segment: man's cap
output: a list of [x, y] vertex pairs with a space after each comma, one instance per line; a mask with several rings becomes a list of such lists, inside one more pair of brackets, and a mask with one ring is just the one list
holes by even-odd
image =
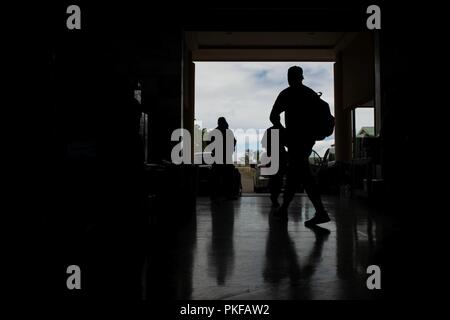
[[293, 76], [299, 76], [303, 77], [303, 69], [299, 66], [293, 66], [288, 69], [288, 75]]

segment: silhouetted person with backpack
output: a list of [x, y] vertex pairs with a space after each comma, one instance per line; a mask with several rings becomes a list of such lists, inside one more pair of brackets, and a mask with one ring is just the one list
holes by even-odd
[[312, 226], [330, 221], [330, 219], [323, 205], [320, 194], [310, 167], [309, 158], [314, 144], [317, 138], [316, 132], [321, 123], [321, 119], [318, 118], [317, 107], [321, 101], [318, 94], [303, 84], [303, 71], [301, 67], [294, 66], [288, 69], [288, 79], [289, 87], [285, 89], [280, 93], [275, 102], [270, 115], [270, 121], [277, 127], [282, 127], [280, 120], [280, 113], [285, 112], [286, 138], [286, 142], [288, 150], [288, 165], [286, 181], [286, 185], [283, 197], [283, 203], [279, 209], [275, 214], [279, 219], [287, 220], [287, 209], [294, 196], [298, 182], [302, 182], [307, 194], [315, 208], [316, 212], [313, 218], [305, 222], [305, 226]]

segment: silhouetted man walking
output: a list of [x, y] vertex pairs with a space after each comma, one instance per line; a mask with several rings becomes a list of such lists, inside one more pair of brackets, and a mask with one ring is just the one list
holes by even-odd
[[309, 157], [312, 151], [312, 148], [315, 143], [314, 130], [314, 126], [317, 126], [314, 108], [319, 97], [313, 90], [303, 85], [303, 71], [301, 67], [295, 66], [288, 69], [288, 79], [289, 87], [285, 89], [280, 93], [275, 102], [270, 115], [270, 121], [277, 127], [281, 127], [280, 118], [280, 113], [285, 112], [286, 137], [286, 142], [288, 150], [288, 165], [286, 181], [286, 185], [283, 198], [283, 202], [276, 214], [277, 217], [287, 220], [287, 209], [295, 194], [296, 187], [298, 182], [302, 182], [307, 194], [314, 206], [316, 211], [315, 216], [311, 219], [305, 222], [305, 226], [312, 226], [330, 221], [330, 219], [323, 205], [318, 188], [316, 184], [309, 165]]

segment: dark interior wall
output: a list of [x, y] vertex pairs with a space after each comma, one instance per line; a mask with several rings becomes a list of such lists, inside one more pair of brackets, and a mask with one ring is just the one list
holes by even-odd
[[[420, 102], [422, 86], [417, 80], [417, 75], [410, 67], [415, 64], [415, 52], [410, 50], [411, 41], [414, 41], [407, 34], [403, 34], [394, 29], [394, 32], [381, 32], [380, 39], [381, 94], [382, 120], [380, 133], [382, 141], [382, 157], [383, 177], [386, 181], [387, 193], [390, 199], [397, 199], [389, 202], [395, 203], [394, 215], [406, 214], [407, 210], [402, 204], [409, 206], [408, 197], [418, 191], [416, 188], [420, 188], [419, 179], [421, 165], [419, 153], [422, 149], [421, 144], [422, 137], [418, 133], [425, 128], [424, 119], [420, 120], [420, 105], [427, 105]], [[402, 207], [395, 210], [396, 205]], [[411, 153], [411, 157], [404, 156]], [[405, 41], [408, 36], [409, 41]]]
[[[89, 140], [94, 141], [101, 139], [113, 141], [115, 135], [118, 140], [121, 135], [119, 121], [126, 119], [120, 117], [119, 112], [130, 113], [126, 106], [118, 107], [119, 94], [128, 94], [134, 90], [138, 81], [142, 86], [142, 102], [141, 111], [148, 113], [149, 135], [149, 160], [158, 162], [163, 159], [170, 159], [170, 135], [174, 129], [181, 127], [182, 53], [182, 29], [178, 20], [179, 16], [171, 14], [168, 9], [160, 9], [161, 17], [167, 17], [165, 26], [160, 25], [154, 15], [156, 11], [150, 12], [142, 5], [115, 5], [101, 6], [80, 2], [82, 26], [81, 30], [68, 30], [65, 26], [65, 9], [69, 4], [62, 3], [51, 8], [48, 39], [50, 44], [49, 65], [53, 73], [51, 103], [54, 107], [54, 120], [58, 134], [55, 138], [63, 146], [73, 140]], [[116, 157], [121, 151], [111, 149], [106, 157], [110, 159]]]
[[148, 127], [149, 140], [148, 151], [148, 162], [159, 162], [163, 159], [170, 161], [170, 155], [172, 147], [175, 143], [171, 143], [171, 135], [174, 130], [181, 127], [182, 101], [182, 35], [181, 31], [161, 32], [154, 31], [151, 37], [141, 39], [149, 47], [144, 55], [142, 52], [138, 67], [143, 84], [142, 95], [142, 101], [144, 109], [148, 114], [149, 118]]
[[[435, 169], [425, 154], [434, 153], [434, 137], [437, 119], [435, 107], [438, 96], [433, 94], [440, 85], [439, 76], [435, 73], [441, 70], [440, 64], [445, 58], [440, 57], [439, 42], [438, 12], [443, 10], [438, 5], [427, 4], [398, 7], [393, 5], [385, 6], [383, 17], [383, 26], [379, 37], [381, 89], [381, 149], [382, 171], [386, 189], [386, 196], [382, 204], [386, 213], [397, 221], [395, 234], [385, 243], [387, 259], [382, 267], [390, 271], [385, 273], [385, 279], [392, 277], [396, 288], [403, 298], [411, 297], [435, 290], [430, 288], [441, 283], [442, 273], [435, 273], [437, 253], [434, 248], [440, 242], [435, 238], [438, 234], [437, 228], [421, 228], [440, 211], [439, 198], [440, 190], [433, 177], [441, 176], [441, 169]], [[411, 285], [410, 279], [415, 277], [414, 289], [407, 293], [404, 289]], [[418, 248], [426, 248], [424, 255], [419, 254]], [[409, 270], [405, 270], [404, 265], [414, 266]], [[425, 245], [426, 239], [433, 239]], [[416, 231], [423, 229], [419, 236]]]
[[[425, 150], [436, 150], [432, 147], [433, 141], [429, 134], [435, 130], [430, 128], [437, 120], [432, 106], [436, 105], [434, 92], [439, 85], [438, 77], [434, 74], [440, 67], [439, 51], [434, 49], [438, 42], [437, 33], [430, 29], [432, 25], [426, 17], [432, 18], [440, 8], [435, 7], [411, 6], [403, 9], [393, 6], [388, 6], [384, 15], [384, 28], [380, 32], [379, 44], [380, 52], [381, 98], [381, 150], [383, 173], [391, 206], [388, 210], [393, 210], [392, 215], [399, 217], [416, 214], [420, 204], [411, 202], [410, 197], [418, 192], [434, 192], [433, 188], [424, 187], [422, 183], [427, 180], [423, 175], [431, 176], [435, 173], [428, 169], [423, 157]], [[425, 23], [413, 31], [408, 28], [408, 19], [414, 16], [424, 18]]]

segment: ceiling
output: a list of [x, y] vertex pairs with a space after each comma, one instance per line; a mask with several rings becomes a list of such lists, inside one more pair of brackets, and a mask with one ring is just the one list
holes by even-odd
[[185, 33], [186, 44], [192, 52], [192, 57], [193, 61], [335, 61], [337, 51], [348, 43], [348, 41], [354, 37], [355, 32], [229, 32], [189, 31]]
[[292, 49], [306, 48], [323, 49], [330, 49], [335, 47], [344, 36], [346, 32], [189, 32], [188, 36], [191, 40], [197, 49], [212, 49], [217, 48], [240, 49], [253, 48], [257, 49], [262, 48], [269, 49], [273, 48]]

